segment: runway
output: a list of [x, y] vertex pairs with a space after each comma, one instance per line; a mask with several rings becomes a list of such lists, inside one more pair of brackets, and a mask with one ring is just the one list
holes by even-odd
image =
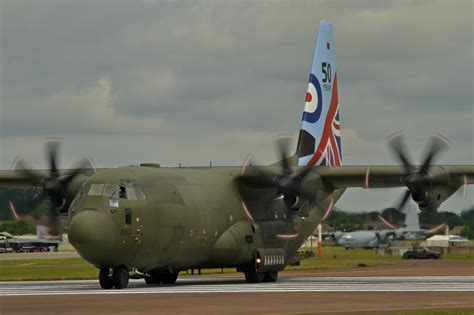
[[128, 288], [121, 290], [102, 290], [99, 286], [98, 281], [47, 281], [25, 282], [2, 282], [0, 286], [0, 296], [34, 296], [57, 295], [86, 295], [135, 294], [173, 294], [196, 293], [266, 293], [299, 292], [474, 292], [474, 276], [399, 276], [395, 277], [285, 277], [273, 283], [248, 284], [241, 277], [203, 278], [187, 278], [179, 279], [175, 285], [158, 285], [154, 286], [146, 285], [143, 280], [131, 280]]

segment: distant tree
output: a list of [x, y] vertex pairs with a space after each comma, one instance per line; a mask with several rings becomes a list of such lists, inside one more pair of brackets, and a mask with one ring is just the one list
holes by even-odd
[[462, 236], [472, 240], [473, 238], [474, 240], [474, 228], [473, 228], [469, 226], [466, 226], [461, 230], [460, 235]]
[[34, 227], [23, 221], [7, 221], [0, 225], [0, 231], [4, 231], [14, 235], [34, 234], [35, 232], [35, 227]]

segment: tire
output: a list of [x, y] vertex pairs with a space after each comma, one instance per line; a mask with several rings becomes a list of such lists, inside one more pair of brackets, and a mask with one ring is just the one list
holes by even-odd
[[276, 282], [278, 278], [278, 271], [268, 271], [270, 272], [265, 272], [265, 273], [264, 277], [263, 282]]
[[178, 273], [168, 273], [164, 274], [161, 274], [160, 277], [163, 284], [174, 284], [176, 281], [178, 277]]
[[124, 266], [121, 266], [114, 268], [112, 278], [113, 282], [113, 286], [117, 289], [122, 289], [127, 287], [129, 282], [129, 275], [128, 270], [129, 269]]
[[252, 269], [244, 272], [246, 280], [249, 283], [259, 283], [263, 282], [265, 277], [265, 273], [261, 272], [257, 272], [256, 270]]
[[156, 275], [152, 274], [154, 275], [149, 275], [144, 277], [145, 283], [150, 285], [153, 284], [160, 284], [161, 282], [160, 278]]
[[102, 289], [112, 289], [113, 285], [113, 281], [111, 277], [109, 275], [109, 268], [101, 268], [99, 274], [99, 283]]
[[148, 274], [144, 276], [145, 283], [150, 285], [153, 284], [160, 284], [162, 281], [161, 277], [159, 272], [152, 270], [148, 272]]

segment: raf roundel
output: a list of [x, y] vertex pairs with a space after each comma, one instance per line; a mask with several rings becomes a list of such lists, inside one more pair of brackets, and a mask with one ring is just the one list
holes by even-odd
[[311, 74], [308, 85], [308, 89], [306, 95], [305, 102], [306, 100], [303, 117], [303, 120], [310, 123], [314, 123], [318, 121], [321, 115], [322, 109], [322, 99], [321, 88], [319, 82], [314, 74]]

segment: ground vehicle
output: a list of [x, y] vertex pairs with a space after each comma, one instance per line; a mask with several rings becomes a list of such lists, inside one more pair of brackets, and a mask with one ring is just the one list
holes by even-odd
[[423, 247], [424, 248], [415, 248], [404, 253], [402, 257], [402, 259], [440, 259], [442, 255], [438, 252], [432, 251], [427, 248]]

